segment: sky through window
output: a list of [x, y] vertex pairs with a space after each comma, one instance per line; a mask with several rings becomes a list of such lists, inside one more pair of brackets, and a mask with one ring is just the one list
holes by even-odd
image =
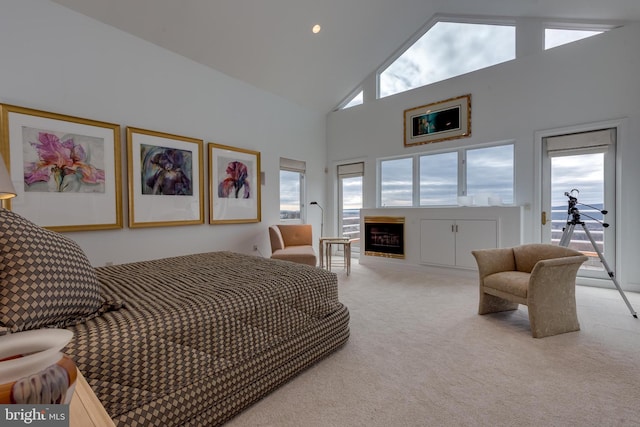
[[403, 54], [399, 57], [385, 70], [380, 75], [380, 98], [409, 90], [510, 60], [515, 58], [515, 27], [511, 26], [446, 22], [438, 22]]

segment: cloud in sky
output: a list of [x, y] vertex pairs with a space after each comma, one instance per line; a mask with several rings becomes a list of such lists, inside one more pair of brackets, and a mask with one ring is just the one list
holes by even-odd
[[342, 195], [343, 209], [358, 209], [363, 207], [363, 201], [362, 192], [363, 190], [362, 185], [363, 177], [350, 177], [348, 178], [342, 178]]
[[511, 26], [442, 22], [438, 22], [380, 75], [380, 98], [450, 78], [515, 58], [515, 27]]
[[457, 203], [458, 191], [458, 152], [452, 152], [421, 156], [419, 165], [420, 169], [420, 205], [452, 205]]
[[580, 191], [577, 197], [580, 203], [593, 204], [603, 203], [604, 199], [604, 153], [595, 153], [593, 154], [587, 154], [552, 158], [552, 206], [566, 205], [568, 200], [564, 193], [569, 192], [574, 188]]
[[284, 171], [280, 170], [280, 210], [296, 211], [300, 211], [300, 174], [297, 172]]
[[413, 202], [412, 180], [413, 174], [413, 162], [412, 158], [397, 159], [384, 161], [381, 165], [381, 201], [380, 199], [381, 206], [412, 206]]
[[510, 204], [514, 203], [514, 148], [512, 144], [476, 149], [467, 151], [466, 173], [467, 179], [467, 190], [468, 194], [486, 194], [500, 197], [503, 203]]

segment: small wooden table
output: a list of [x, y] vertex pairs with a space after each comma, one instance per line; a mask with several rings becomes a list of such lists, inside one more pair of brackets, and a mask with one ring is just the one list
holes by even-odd
[[115, 427], [114, 423], [93, 391], [80, 371], [78, 369], [78, 374], [74, 394], [70, 404], [69, 413], [69, 417], [70, 427]]
[[333, 245], [343, 245], [344, 261], [348, 276], [350, 273], [351, 249], [351, 240], [347, 237], [321, 237], [319, 244], [320, 266], [322, 269], [326, 265], [327, 269], [331, 272], [331, 251]]

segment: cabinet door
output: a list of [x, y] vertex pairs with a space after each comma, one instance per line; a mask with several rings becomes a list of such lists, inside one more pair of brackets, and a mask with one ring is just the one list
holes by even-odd
[[421, 221], [420, 227], [421, 233], [420, 239], [421, 255], [421, 262], [427, 264], [454, 266], [456, 262], [455, 251], [455, 234], [452, 229], [454, 223], [452, 220], [426, 219]]
[[497, 248], [497, 220], [456, 220], [457, 231], [455, 244], [456, 262], [456, 266], [475, 269], [477, 264], [471, 252], [471, 250]]

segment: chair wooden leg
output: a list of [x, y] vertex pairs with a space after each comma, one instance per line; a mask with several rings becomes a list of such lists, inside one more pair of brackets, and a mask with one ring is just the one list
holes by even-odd
[[350, 273], [351, 263], [351, 242], [348, 242], [345, 246], [346, 261], [347, 269], [347, 277]]

